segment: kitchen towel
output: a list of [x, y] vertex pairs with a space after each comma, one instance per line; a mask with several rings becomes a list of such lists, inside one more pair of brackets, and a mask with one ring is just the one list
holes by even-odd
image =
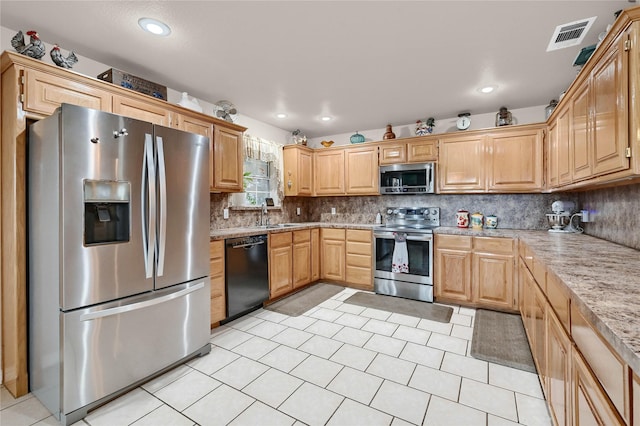
[[406, 241], [407, 233], [394, 233], [394, 237], [395, 241], [393, 254], [392, 259], [392, 273], [409, 273], [409, 263], [407, 246]]

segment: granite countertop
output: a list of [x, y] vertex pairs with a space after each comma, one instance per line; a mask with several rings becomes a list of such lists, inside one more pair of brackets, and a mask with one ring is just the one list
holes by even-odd
[[[497, 229], [473, 230], [469, 228], [440, 227], [434, 230], [434, 234], [443, 234], [492, 237], [519, 238], [532, 250], [534, 256], [546, 266], [548, 272], [556, 275], [566, 286], [569, 291], [571, 302], [577, 307], [635, 372], [640, 375], [640, 251], [583, 234], [557, 234], [539, 230]], [[374, 229], [381, 225], [371, 224], [357, 224], [312, 222], [295, 224], [287, 227], [266, 229], [255, 227], [233, 228], [212, 231], [210, 235], [212, 240], [312, 228]]]

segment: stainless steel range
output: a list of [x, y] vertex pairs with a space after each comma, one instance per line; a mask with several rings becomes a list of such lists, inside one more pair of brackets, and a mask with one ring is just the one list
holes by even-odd
[[376, 293], [424, 301], [433, 302], [433, 229], [440, 227], [440, 209], [436, 207], [389, 207], [386, 211], [385, 221], [383, 225], [374, 229], [376, 267], [374, 274], [374, 289]]

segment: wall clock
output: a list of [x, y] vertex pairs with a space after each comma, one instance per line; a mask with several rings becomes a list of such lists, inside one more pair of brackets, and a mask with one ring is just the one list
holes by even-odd
[[458, 114], [458, 119], [456, 122], [456, 127], [460, 130], [465, 130], [469, 128], [471, 123], [470, 117], [470, 113], [460, 113], [462, 114]]

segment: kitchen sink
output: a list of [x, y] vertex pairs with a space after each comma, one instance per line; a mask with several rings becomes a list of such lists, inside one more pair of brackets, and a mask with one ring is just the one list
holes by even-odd
[[258, 228], [267, 229], [274, 229], [291, 227], [300, 226], [297, 224], [293, 224], [285, 223], [283, 224], [279, 224], [261, 225], [257, 225]]

